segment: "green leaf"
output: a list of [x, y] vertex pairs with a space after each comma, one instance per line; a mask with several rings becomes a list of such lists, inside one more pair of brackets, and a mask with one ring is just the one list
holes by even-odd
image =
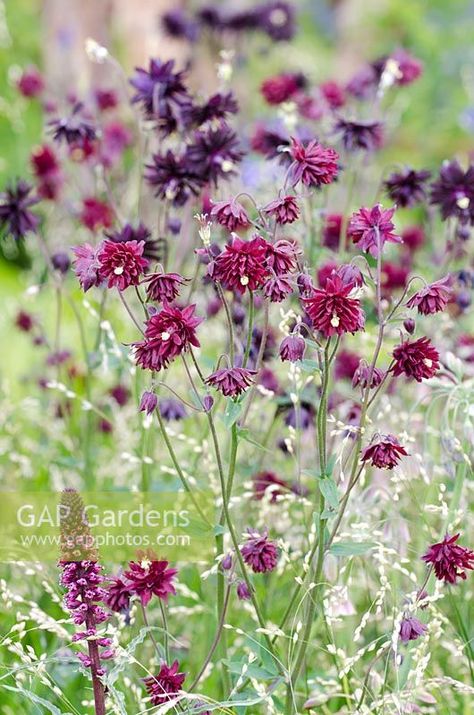
[[242, 429], [238, 428], [237, 433], [238, 437], [251, 444], [261, 450], [268, 452], [272, 452], [272, 451], [256, 441], [251, 437], [248, 429]]
[[304, 359], [298, 362], [298, 363], [303, 371], [311, 373], [316, 372], [320, 372], [319, 364], [316, 360], [310, 359]]
[[227, 402], [224, 414], [222, 420], [226, 428], [229, 429], [233, 426], [239, 417], [242, 409], [242, 404], [229, 399]]
[[217, 524], [213, 529], [213, 534], [216, 536], [224, 534], [226, 530], [225, 531], [225, 527], [219, 524]]
[[330, 477], [326, 477], [320, 480], [319, 485], [320, 490], [325, 500], [327, 505], [335, 509], [339, 506], [339, 495], [337, 487], [334, 481]]
[[229, 661], [223, 660], [224, 663], [231, 673], [240, 675], [244, 665], [248, 665], [245, 675], [252, 678], [267, 680], [275, 679], [275, 673], [272, 673], [261, 667], [255, 664], [247, 664], [246, 661]]
[[356, 556], [365, 554], [370, 549], [374, 548], [375, 544], [372, 542], [337, 542], [332, 545], [329, 550], [334, 556]]
[[333, 454], [331, 454], [327, 462], [326, 469], [326, 474], [329, 478], [331, 476], [334, 468], [337, 457], [337, 455]]
[[303, 471], [302, 469], [302, 474], [311, 478], [318, 480], [322, 479], [322, 476], [319, 470], [313, 469], [304, 469]]

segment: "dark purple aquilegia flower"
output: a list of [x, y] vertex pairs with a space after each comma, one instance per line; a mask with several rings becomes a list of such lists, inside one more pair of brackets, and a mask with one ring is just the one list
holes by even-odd
[[32, 188], [27, 182], [20, 180], [15, 184], [7, 187], [5, 191], [0, 194], [0, 228], [7, 233], [12, 235], [14, 239], [19, 240], [25, 237], [28, 232], [34, 232], [39, 224], [39, 218], [28, 209], [39, 202], [39, 198], [30, 195]]
[[219, 224], [225, 227], [232, 232], [242, 228], [247, 228], [250, 224], [249, 217], [244, 207], [234, 198], [231, 199], [214, 203], [211, 212], [211, 216], [214, 217]]
[[412, 296], [406, 305], [411, 308], [416, 307], [419, 313], [424, 315], [433, 314], [444, 310], [453, 292], [451, 286], [452, 278], [448, 275], [442, 279], [426, 286]]
[[152, 164], [147, 164], [145, 178], [148, 183], [155, 188], [155, 196], [171, 201], [176, 206], [182, 206], [191, 198], [198, 195], [205, 182], [201, 168], [189, 162], [186, 154], [179, 155], [169, 150], [165, 153], [157, 153], [152, 155]]
[[298, 203], [295, 196], [291, 195], [286, 195], [271, 202], [264, 207], [263, 212], [275, 218], [277, 224], [283, 225], [292, 223], [298, 219], [300, 215], [300, 211]]
[[361, 460], [364, 462], [370, 461], [372, 465], [381, 469], [391, 469], [399, 463], [401, 457], [408, 454], [405, 449], [393, 435], [379, 435], [362, 451]]
[[302, 301], [315, 329], [321, 332], [327, 337], [337, 334], [354, 333], [364, 327], [364, 314], [360, 306], [360, 299], [350, 296], [355, 286], [351, 284], [344, 284], [339, 275], [333, 275], [326, 280], [324, 288], [314, 290], [308, 298], [302, 298]]
[[426, 196], [426, 184], [431, 175], [431, 171], [425, 170], [417, 171], [407, 167], [402, 171], [392, 173], [384, 183], [386, 192], [390, 199], [400, 207], [410, 207], [424, 200]]
[[138, 596], [143, 606], [147, 606], [154, 594], [163, 601], [167, 601], [169, 594], [175, 594], [176, 592], [173, 583], [177, 570], [173, 568], [168, 568], [169, 562], [165, 560], [152, 560], [145, 558], [140, 563], [134, 562], [129, 562], [129, 570], [124, 572], [130, 592]]
[[119, 242], [104, 240], [97, 255], [97, 259], [99, 263], [99, 276], [102, 280], [106, 280], [108, 288], [117, 287], [120, 292], [131, 286], [135, 286], [139, 284], [141, 276], [144, 270], [148, 265], [148, 261], [143, 258], [144, 243], [135, 241]]
[[151, 705], [158, 705], [172, 700], [177, 697], [186, 677], [187, 674], [179, 672], [179, 663], [176, 659], [170, 667], [165, 663], [161, 664], [160, 669], [157, 675], [148, 677], [144, 679], [144, 683], [151, 700]]
[[217, 185], [220, 179], [229, 179], [234, 175], [238, 164], [244, 156], [237, 135], [225, 122], [221, 121], [219, 125], [195, 132], [192, 143], [188, 145], [185, 156], [187, 164], [203, 181]]
[[474, 551], [461, 546], [456, 543], [460, 535], [459, 533], [453, 536], [446, 534], [442, 542], [432, 545], [422, 557], [425, 562], [433, 565], [436, 577], [451, 584], [456, 584], [457, 577], [466, 580], [466, 575], [465, 571], [474, 569]]
[[250, 566], [255, 573], [262, 573], [272, 571], [276, 566], [278, 559], [278, 550], [276, 544], [268, 538], [268, 534], [266, 530], [261, 533], [255, 530], [248, 529], [247, 540], [241, 548], [241, 553], [246, 564]]
[[59, 143], [66, 142], [69, 146], [74, 145], [80, 145], [88, 141], [93, 141], [96, 137], [96, 128], [92, 121], [83, 113], [83, 103], [76, 103], [68, 116], [51, 120], [49, 123], [53, 135], [53, 139]]
[[253, 382], [253, 378], [256, 374], [256, 371], [240, 367], [233, 367], [220, 369], [213, 373], [205, 380], [206, 384], [210, 385], [214, 387], [227, 397], [236, 397], [246, 390]]
[[399, 243], [403, 240], [393, 232], [394, 226], [392, 218], [396, 208], [384, 210], [379, 203], [370, 209], [363, 207], [353, 214], [350, 220], [348, 228], [348, 235], [352, 238], [353, 242], [357, 245], [364, 251], [376, 258], [383, 249], [385, 242], [392, 242]]
[[234, 235], [233, 239], [217, 257], [209, 267], [209, 272], [213, 280], [221, 282], [227, 288], [243, 294], [247, 289], [254, 290], [262, 286], [268, 275], [268, 271], [265, 265], [268, 243], [258, 235], [248, 242]]
[[427, 630], [427, 626], [414, 617], [404, 617], [401, 622], [399, 634], [402, 642], [407, 642], [417, 640], [421, 636], [425, 634]]
[[76, 246], [72, 249], [75, 256], [74, 267], [75, 273], [84, 292], [87, 292], [91, 287], [100, 285], [102, 280], [99, 274], [100, 263], [97, 256], [101, 246], [94, 247], [87, 243]]
[[306, 186], [317, 187], [331, 183], [336, 177], [338, 170], [338, 163], [339, 155], [334, 149], [324, 147], [315, 140], [310, 141], [306, 146], [297, 139], [293, 138], [290, 151], [293, 162], [291, 172], [291, 181], [293, 186], [300, 182]]
[[298, 334], [292, 334], [284, 338], [280, 345], [279, 353], [282, 361], [286, 361], [295, 362], [303, 359], [306, 346], [304, 338]]
[[184, 83], [185, 72], [180, 71], [174, 72], [174, 60], [163, 61], [151, 58], [148, 71], [142, 68], [136, 68], [135, 74], [129, 81], [136, 91], [131, 102], [141, 104], [146, 119], [156, 120], [159, 129], [164, 136], [173, 132], [178, 126], [181, 120], [181, 109], [190, 104], [190, 98]]
[[438, 179], [432, 185], [430, 202], [439, 206], [443, 220], [456, 216], [461, 223], [474, 225], [474, 164], [471, 164], [465, 172], [457, 161], [443, 162]]
[[162, 302], [166, 301], [171, 302], [178, 297], [181, 287], [186, 281], [179, 273], [155, 273], [145, 278], [147, 299], [153, 301]]
[[392, 369], [395, 376], [403, 374], [407, 377], [413, 377], [416, 381], [420, 382], [424, 379], [428, 379], [434, 376], [440, 367], [439, 358], [439, 353], [427, 337], [422, 337], [415, 341], [411, 342], [408, 340], [403, 342], [394, 349], [393, 354], [395, 363]]
[[372, 151], [381, 148], [383, 141], [383, 125], [377, 121], [352, 121], [340, 118], [336, 123], [335, 127], [335, 131], [341, 135], [342, 143], [345, 149], [350, 152], [359, 150]]
[[152, 238], [151, 232], [144, 223], [140, 221], [136, 226], [126, 222], [119, 230], [105, 232], [106, 237], [112, 241], [119, 243], [131, 241], [144, 242], [143, 258], [152, 261], [159, 261], [161, 257], [160, 246], [159, 240]]

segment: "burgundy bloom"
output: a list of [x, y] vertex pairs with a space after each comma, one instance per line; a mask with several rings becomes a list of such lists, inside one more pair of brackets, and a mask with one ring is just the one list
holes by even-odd
[[232, 232], [242, 228], [247, 228], [250, 224], [249, 217], [244, 207], [239, 202], [234, 199], [214, 203], [211, 212], [211, 216], [215, 217], [218, 223]]
[[157, 153], [152, 155], [152, 164], [147, 164], [145, 178], [149, 184], [155, 188], [155, 196], [172, 201], [174, 206], [182, 206], [193, 196], [197, 196], [204, 183], [201, 172], [189, 164], [185, 155], [180, 156], [169, 150], [163, 154]]
[[258, 236], [249, 241], [242, 240], [238, 236], [234, 236], [232, 240], [209, 266], [209, 272], [213, 280], [221, 282], [227, 288], [243, 294], [246, 289], [254, 290], [262, 286], [268, 275], [268, 270], [265, 265], [265, 260], [268, 244], [264, 239]]
[[404, 229], [401, 235], [402, 237], [404, 247], [405, 245], [410, 251], [414, 251], [422, 246], [425, 240], [425, 234], [423, 228], [415, 225], [416, 226], [410, 226]]
[[171, 302], [178, 297], [182, 285], [185, 285], [185, 280], [180, 274], [174, 273], [156, 273], [146, 277], [146, 291], [148, 300], [160, 302], [166, 301]]
[[463, 171], [457, 160], [443, 162], [440, 172], [439, 177], [432, 185], [430, 203], [439, 205], [443, 220], [453, 217], [457, 217], [461, 223], [474, 225], [474, 164], [470, 165], [467, 171]]
[[402, 207], [411, 207], [424, 200], [426, 196], [426, 181], [431, 177], [431, 172], [427, 170], [416, 171], [410, 168], [404, 170], [399, 172], [392, 173], [384, 183], [387, 194], [393, 202]]
[[281, 275], [274, 275], [267, 280], [263, 287], [263, 295], [268, 298], [272, 302], [277, 303], [281, 302], [289, 295], [293, 292], [293, 288], [287, 276]]
[[[325, 218], [322, 237], [324, 246], [332, 250], [337, 251], [339, 247], [341, 232], [343, 229], [343, 216], [340, 214], [328, 214]], [[346, 225], [344, 241], [347, 239], [347, 227]]]
[[17, 328], [21, 331], [26, 333], [31, 332], [35, 324], [35, 320], [32, 315], [24, 311], [20, 310], [17, 314], [15, 318], [15, 324]]
[[[165, 398], [160, 400], [159, 405], [159, 410], [161, 415], [165, 421], [178, 421], [187, 417], [187, 413], [184, 404], [179, 400], [172, 398]], [[204, 402], [206, 398], [204, 396], [203, 401]]]
[[279, 198], [271, 202], [264, 207], [263, 211], [267, 214], [275, 217], [276, 223], [281, 225], [290, 224], [297, 220], [300, 215], [300, 211], [298, 203], [295, 196], [288, 195], [281, 198]]
[[146, 322], [145, 339], [134, 344], [136, 362], [143, 368], [157, 371], [167, 367], [169, 363], [185, 351], [192, 345], [196, 347], [200, 345], [195, 331], [202, 319], [194, 316], [195, 304], [183, 308], [173, 306], [165, 302], [162, 310], [152, 316]]
[[299, 91], [305, 87], [306, 81], [303, 74], [285, 73], [266, 79], [261, 85], [260, 90], [267, 103], [271, 105], [277, 105], [289, 100]]
[[210, 385], [214, 387], [227, 397], [236, 397], [246, 390], [253, 382], [253, 376], [256, 375], [256, 371], [240, 367], [233, 367], [220, 369], [213, 373], [205, 380], [206, 384]]
[[425, 634], [427, 630], [427, 626], [418, 619], [414, 617], [406, 617], [401, 621], [399, 634], [402, 642], [408, 642], [413, 640], [417, 640], [419, 637]]
[[101, 285], [101, 280], [99, 273], [100, 263], [98, 259], [98, 253], [102, 246], [94, 247], [87, 243], [81, 245], [73, 247], [73, 252], [75, 256], [74, 266], [76, 275], [84, 292], [87, 292], [91, 287]]
[[131, 241], [120, 243], [108, 240], [104, 240], [97, 255], [98, 260], [100, 265], [99, 270], [99, 277], [103, 280], [108, 280], [107, 284], [108, 288], [116, 287], [121, 291], [133, 285], [138, 285], [140, 281], [140, 277], [148, 263], [143, 257], [144, 242]]
[[403, 321], [403, 326], [407, 332], [411, 335], [414, 334], [416, 328], [416, 324], [414, 320], [410, 318], [407, 319]]
[[156, 408], [158, 403], [158, 399], [155, 393], [150, 391], [144, 391], [141, 397], [139, 407], [139, 411], [144, 412], [148, 415], [152, 414]]
[[470, 570], [474, 569], [474, 551], [456, 544], [460, 535], [459, 533], [453, 536], [446, 535], [442, 542], [437, 543], [429, 547], [428, 551], [422, 556], [422, 560], [433, 565], [436, 577], [451, 584], [455, 584], [457, 578], [466, 579], [466, 575], [465, 570]]
[[413, 377], [416, 381], [421, 382], [423, 378], [427, 379], [433, 377], [440, 367], [438, 352], [427, 337], [423, 337], [413, 342], [408, 340], [403, 342], [394, 349], [393, 354], [395, 361], [393, 372], [396, 376], [404, 374], [408, 377]]
[[361, 452], [361, 459], [363, 462], [370, 461], [372, 465], [381, 469], [393, 469], [399, 463], [401, 456], [407, 456], [408, 454], [404, 448], [393, 435], [379, 435]]
[[379, 203], [370, 209], [363, 207], [353, 214], [350, 220], [348, 228], [348, 234], [357, 245], [364, 251], [376, 258], [386, 242], [401, 243], [401, 238], [393, 232], [394, 225], [391, 220], [395, 211], [395, 208], [384, 210]]
[[217, 186], [219, 179], [229, 179], [236, 173], [236, 167], [245, 154], [241, 149], [237, 134], [222, 120], [219, 125], [195, 132], [193, 140], [186, 150], [186, 160], [191, 169], [206, 182], [212, 183]]
[[30, 161], [34, 174], [38, 181], [38, 194], [45, 199], [54, 200], [57, 196], [63, 180], [63, 178], [59, 164], [53, 149], [49, 145], [45, 144], [34, 149], [30, 157]]
[[16, 84], [18, 89], [25, 98], [36, 98], [43, 92], [45, 85], [43, 77], [36, 66], [30, 66], [23, 71]]
[[111, 396], [120, 407], [124, 406], [128, 401], [130, 397], [130, 390], [125, 386], [119, 383], [112, 387], [109, 392]]
[[112, 109], [118, 106], [118, 98], [116, 92], [112, 89], [105, 89], [97, 88], [94, 92], [94, 98], [98, 107], [100, 111], [105, 111], [109, 109]]
[[392, 262], [387, 261], [383, 264], [381, 276], [382, 297], [390, 298], [393, 291], [399, 289], [405, 288], [410, 271], [408, 267], [399, 265]]
[[321, 92], [324, 98], [331, 109], [338, 109], [344, 105], [346, 101], [344, 90], [337, 82], [329, 80], [321, 84], [320, 87]]
[[432, 314], [443, 311], [448, 303], [452, 293], [451, 282], [453, 281], [449, 275], [442, 279], [426, 286], [422, 289], [413, 295], [406, 305], [410, 308], [417, 307], [419, 313], [425, 315]]
[[376, 71], [372, 65], [368, 64], [363, 67], [354, 74], [347, 84], [345, 90], [351, 95], [362, 100], [370, 98], [377, 86], [380, 78], [380, 73]]
[[380, 148], [383, 142], [383, 126], [381, 122], [373, 121], [352, 121], [339, 118], [335, 125], [335, 131], [341, 135], [343, 146], [349, 152], [358, 150], [373, 151]]
[[306, 346], [304, 338], [300, 335], [296, 334], [292, 334], [283, 339], [280, 345], [279, 353], [282, 361], [286, 361], [295, 362], [303, 359]]
[[413, 82], [422, 74], [423, 68], [422, 62], [410, 54], [402, 48], [398, 48], [391, 54], [391, 58], [397, 62], [399, 70], [399, 74], [396, 79], [396, 83], [401, 86], [407, 85]]
[[173, 568], [168, 568], [169, 562], [165, 560], [154, 560], [144, 559], [141, 563], [133, 562], [129, 562], [129, 570], [123, 574], [128, 581], [130, 592], [138, 596], [143, 606], [147, 606], [153, 595], [166, 602], [169, 595], [176, 593], [173, 583], [177, 570]]
[[76, 145], [81, 147], [88, 142], [93, 142], [96, 137], [96, 128], [89, 118], [83, 113], [83, 105], [77, 102], [68, 116], [61, 118], [54, 119], [49, 122], [54, 140], [60, 143], [64, 141], [71, 147]]
[[39, 223], [39, 218], [28, 209], [39, 202], [39, 198], [30, 195], [32, 188], [27, 182], [20, 180], [15, 184], [6, 188], [5, 192], [0, 193], [0, 228], [8, 234], [11, 234], [15, 240], [19, 240], [25, 237], [28, 232], [35, 232]]
[[292, 138], [291, 142], [291, 156], [293, 160], [291, 176], [292, 184], [295, 185], [300, 181], [306, 186], [314, 186], [318, 187], [322, 185], [331, 183], [336, 177], [338, 170], [338, 164], [339, 154], [333, 149], [324, 147], [315, 140], [310, 141], [305, 147], [298, 139]]
[[296, 269], [296, 257], [298, 249], [294, 242], [285, 239], [281, 239], [272, 244], [266, 243], [266, 253], [265, 264], [278, 275], [284, 275], [293, 271]]
[[163, 62], [158, 59], [151, 59], [148, 71], [141, 68], [136, 68], [134, 76], [130, 79], [130, 83], [136, 91], [131, 102], [141, 104], [145, 118], [157, 121], [157, 127], [163, 136], [167, 136], [177, 129], [181, 119], [181, 109], [191, 102], [184, 83], [185, 72], [180, 71], [174, 72], [174, 60]]
[[340, 335], [348, 332], [354, 333], [364, 327], [364, 315], [360, 307], [360, 300], [350, 297], [351, 292], [354, 288], [353, 284], [345, 285], [339, 276], [333, 275], [327, 279], [324, 288], [313, 290], [311, 297], [302, 299], [314, 327], [328, 337], [335, 334]]
[[281, 163], [286, 163], [292, 160], [286, 149], [290, 146], [290, 142], [288, 138], [280, 133], [266, 128], [262, 126], [257, 126], [256, 130], [251, 139], [251, 146], [253, 150], [263, 155], [268, 159], [279, 158]]
[[70, 258], [67, 252], [63, 251], [57, 251], [51, 255], [51, 262], [54, 269], [60, 273], [64, 275], [69, 271], [71, 263]]
[[82, 223], [93, 232], [97, 231], [102, 228], [107, 228], [111, 226], [113, 222], [113, 212], [108, 203], [92, 197], [83, 200], [82, 207], [79, 218]]
[[151, 698], [151, 705], [158, 705], [172, 700], [177, 697], [187, 674], [178, 672], [179, 668], [179, 664], [176, 659], [170, 667], [165, 663], [161, 664], [158, 675], [145, 678], [144, 681], [147, 691]]
[[295, 11], [293, 6], [283, 0], [270, 0], [270, 1], [258, 6], [255, 11], [255, 19], [252, 17], [252, 27], [256, 21], [257, 26], [276, 42], [283, 41], [287, 41], [292, 39], [296, 31], [295, 18]]
[[128, 584], [123, 581], [120, 577], [116, 577], [110, 579], [106, 589], [106, 594], [104, 597], [104, 603], [112, 610], [116, 612], [122, 612], [128, 610], [132, 593]]
[[184, 114], [184, 120], [187, 125], [200, 127], [207, 122], [224, 119], [230, 114], [236, 114], [238, 111], [238, 103], [232, 91], [226, 93], [217, 93], [211, 96], [204, 104], [200, 105], [194, 104], [185, 109]]
[[247, 600], [245, 601], [251, 600], [251, 595], [245, 581], [239, 581], [237, 584], [236, 590], [239, 600]]
[[159, 261], [161, 258], [160, 244], [159, 239], [152, 239], [150, 230], [141, 222], [135, 227], [126, 222], [119, 230], [105, 233], [106, 237], [115, 242], [119, 243], [123, 243], [131, 241], [144, 242], [143, 258], [153, 261]]
[[278, 559], [278, 552], [276, 544], [272, 541], [268, 539], [268, 534], [266, 530], [262, 533], [248, 529], [248, 534], [246, 542], [241, 548], [241, 553], [246, 564], [250, 566], [255, 573], [262, 573], [272, 571], [276, 566]]
[[286, 481], [280, 478], [272, 472], [266, 471], [255, 474], [252, 478], [254, 494], [255, 499], [261, 500], [268, 494], [272, 503], [276, 503], [277, 496], [287, 493], [291, 490], [290, 484]]
[[336, 380], [343, 379], [347, 379], [352, 380], [354, 375], [358, 368], [360, 363], [359, 355], [353, 352], [343, 349], [337, 353], [335, 364], [334, 373]]
[[363, 389], [366, 389], [369, 384], [369, 378], [370, 380], [370, 389], [374, 389], [380, 385], [384, 377], [385, 373], [382, 369], [375, 367], [371, 371], [370, 367], [365, 360], [361, 360], [352, 377], [352, 388], [359, 386]]

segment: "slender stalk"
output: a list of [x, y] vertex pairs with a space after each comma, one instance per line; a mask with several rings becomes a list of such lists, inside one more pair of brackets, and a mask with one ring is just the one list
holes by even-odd
[[210, 648], [202, 666], [198, 674], [189, 688], [189, 691], [192, 692], [200, 681], [217, 647], [221, 638], [226, 615], [229, 603], [231, 590], [231, 585], [229, 584], [226, 589], [223, 607], [219, 620], [215, 635]]
[[255, 310], [254, 301], [254, 295], [253, 291], [249, 291], [249, 308], [248, 325], [248, 329], [246, 345], [242, 366], [245, 368], [247, 365], [250, 353], [252, 341], [253, 334], [254, 314]]

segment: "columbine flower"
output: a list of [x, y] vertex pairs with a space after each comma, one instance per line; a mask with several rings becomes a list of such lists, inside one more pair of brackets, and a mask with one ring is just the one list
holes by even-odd
[[396, 376], [404, 374], [408, 377], [414, 377], [416, 381], [421, 382], [423, 378], [430, 378], [434, 376], [440, 367], [438, 352], [427, 337], [423, 337], [413, 342], [408, 340], [403, 342], [393, 350], [393, 356], [396, 361], [392, 371]]
[[66, 117], [51, 120], [49, 124], [51, 127], [54, 140], [60, 143], [64, 141], [69, 145], [81, 145], [86, 142], [92, 142], [96, 137], [96, 128], [89, 118], [82, 113], [83, 107], [82, 103], [76, 103], [73, 108], [71, 114]]
[[210, 385], [214, 387], [227, 397], [236, 397], [246, 390], [253, 382], [253, 376], [256, 375], [256, 371], [238, 367], [220, 369], [213, 373], [205, 380], [206, 384]]
[[251, 595], [245, 581], [239, 581], [237, 584], [236, 590], [239, 600], [249, 600], [251, 599]]
[[335, 334], [340, 335], [348, 332], [354, 333], [364, 327], [364, 315], [360, 307], [360, 300], [349, 296], [354, 288], [353, 284], [345, 285], [339, 275], [333, 275], [326, 280], [324, 288], [320, 289], [314, 289], [309, 298], [301, 298], [314, 327], [328, 337]]
[[295, 196], [287, 195], [271, 202], [263, 208], [263, 212], [271, 216], [274, 216], [277, 224], [283, 225], [292, 223], [298, 219], [300, 215], [300, 211], [298, 203]]
[[158, 399], [155, 393], [151, 391], [144, 391], [141, 397], [139, 407], [139, 411], [144, 412], [148, 415], [152, 414], [156, 408], [158, 403]]
[[245, 153], [241, 150], [237, 134], [222, 120], [218, 126], [195, 132], [193, 141], [186, 149], [186, 160], [198, 175], [202, 177], [204, 181], [217, 185], [220, 178], [227, 179], [235, 175], [236, 167]]
[[474, 225], [474, 164], [470, 165], [465, 173], [457, 161], [453, 160], [444, 162], [440, 171], [439, 177], [432, 185], [431, 196], [430, 203], [439, 205], [442, 217], [445, 220], [450, 217], [457, 217], [461, 223]]
[[140, 276], [149, 263], [143, 257], [144, 242], [131, 241], [119, 243], [108, 240], [104, 240], [98, 253], [97, 258], [100, 264], [99, 271], [99, 277], [103, 280], [107, 280], [108, 288], [116, 287], [121, 291], [133, 285], [138, 285], [140, 281]]
[[337, 354], [334, 367], [334, 376], [336, 380], [345, 379], [352, 380], [355, 373], [360, 363], [360, 359], [358, 354], [348, 350], [342, 349]]
[[159, 240], [152, 239], [150, 230], [140, 221], [136, 227], [126, 222], [119, 230], [111, 232], [105, 232], [106, 237], [115, 242], [120, 243], [131, 241], [144, 242], [143, 258], [153, 261], [159, 261], [161, 256]]
[[373, 389], [379, 386], [383, 379], [385, 374], [381, 368], [374, 367], [372, 371], [366, 361], [361, 360], [352, 377], [352, 387], [360, 386], [362, 389], [366, 389], [369, 384], [369, 377], [370, 379], [370, 389]]
[[402, 642], [407, 642], [418, 639], [421, 636], [425, 634], [427, 630], [427, 626], [414, 617], [406, 617], [401, 621], [399, 634]]
[[289, 154], [286, 150], [291, 144], [288, 138], [280, 133], [266, 128], [260, 125], [257, 128], [251, 139], [251, 146], [254, 151], [264, 155], [267, 159], [279, 158], [281, 163], [287, 163], [291, 161]]
[[16, 83], [18, 89], [25, 98], [36, 98], [42, 93], [45, 87], [45, 83], [43, 77], [36, 66], [30, 66], [24, 70]]
[[296, 258], [298, 249], [294, 242], [289, 241], [285, 239], [281, 239], [272, 244], [266, 243], [266, 256], [265, 261], [266, 265], [278, 275], [285, 275], [295, 270], [296, 266]]
[[426, 286], [421, 290], [414, 294], [411, 299], [406, 303], [407, 307], [417, 307], [419, 313], [425, 315], [432, 314], [443, 311], [448, 303], [452, 293], [451, 282], [453, 281], [449, 275], [442, 279]]
[[218, 223], [232, 232], [239, 229], [248, 227], [250, 223], [248, 214], [243, 206], [239, 202], [234, 199], [214, 203], [211, 212], [211, 216], [215, 217]]
[[256, 19], [258, 25], [269, 37], [275, 41], [287, 41], [292, 39], [296, 31], [295, 22], [295, 11], [293, 6], [282, 0], [273, 0], [257, 7], [255, 19], [252, 19], [252, 27]]
[[341, 135], [343, 145], [346, 151], [355, 151], [359, 150], [372, 151], [381, 148], [383, 141], [383, 126], [380, 122], [374, 121], [352, 121], [339, 118], [335, 125], [335, 131]]
[[198, 24], [194, 21], [188, 18], [181, 8], [176, 8], [162, 14], [161, 19], [161, 24], [165, 33], [171, 37], [179, 39], [186, 39], [191, 42], [197, 39], [199, 32]]
[[361, 458], [362, 462], [370, 461], [372, 465], [381, 469], [392, 469], [398, 464], [402, 456], [407, 456], [408, 454], [404, 448], [393, 435], [379, 435], [362, 451]]
[[204, 104], [200, 105], [194, 104], [185, 109], [185, 123], [199, 127], [206, 123], [215, 120], [225, 119], [230, 114], [236, 114], [238, 111], [238, 104], [233, 92], [217, 93], [211, 96]]
[[0, 227], [8, 233], [12, 235], [14, 239], [19, 240], [25, 237], [28, 232], [34, 232], [39, 224], [39, 218], [28, 209], [37, 203], [40, 199], [29, 195], [33, 188], [26, 181], [20, 180], [15, 185], [12, 185], [0, 194]]
[[146, 291], [148, 299], [153, 301], [162, 302], [166, 301], [171, 302], [178, 297], [181, 287], [186, 281], [180, 274], [174, 273], [156, 273], [146, 277]]
[[279, 353], [282, 361], [286, 361], [295, 362], [303, 359], [306, 346], [305, 340], [301, 335], [293, 334], [284, 338], [280, 345]]
[[288, 101], [297, 93], [306, 86], [306, 78], [300, 73], [283, 73], [283, 74], [268, 78], [261, 85], [260, 90], [267, 103], [271, 105], [277, 105]]
[[376, 204], [373, 208], [369, 209], [363, 207], [353, 214], [350, 220], [348, 228], [348, 234], [357, 245], [364, 251], [376, 258], [386, 242], [400, 243], [402, 239], [397, 235], [393, 233], [394, 225], [391, 220], [395, 211], [395, 208], [384, 210], [380, 204]]
[[278, 552], [276, 544], [272, 541], [268, 539], [268, 534], [266, 530], [262, 533], [248, 529], [248, 533], [246, 542], [241, 548], [241, 553], [246, 564], [250, 566], [255, 573], [262, 573], [272, 571], [276, 566], [278, 559]]
[[177, 128], [180, 121], [180, 109], [189, 103], [190, 99], [184, 84], [185, 73], [181, 71], [174, 72], [174, 60], [163, 62], [158, 59], [151, 59], [148, 71], [141, 68], [136, 68], [135, 75], [130, 79], [130, 83], [136, 91], [131, 102], [141, 104], [145, 117], [150, 120], [155, 119], [158, 123], [158, 127], [165, 137]]
[[331, 109], [337, 109], [343, 106], [346, 101], [344, 90], [336, 81], [328, 80], [320, 85], [320, 90], [322, 95]]
[[436, 577], [451, 584], [455, 584], [457, 578], [466, 579], [466, 575], [465, 570], [470, 570], [474, 569], [474, 551], [456, 544], [460, 535], [459, 533], [453, 536], [446, 535], [442, 542], [437, 543], [429, 547], [428, 551], [422, 556], [422, 560], [433, 565]]
[[185, 351], [192, 345], [196, 347], [200, 346], [195, 330], [203, 319], [194, 316], [195, 304], [183, 308], [172, 306], [165, 302], [162, 310], [152, 316], [146, 322], [145, 339], [134, 344], [136, 362], [143, 368], [157, 371], [167, 367], [169, 363]]
[[292, 184], [295, 185], [300, 181], [306, 186], [314, 186], [318, 187], [322, 185], [331, 183], [336, 177], [338, 170], [338, 164], [339, 154], [333, 149], [324, 147], [315, 140], [310, 141], [305, 147], [298, 139], [292, 138], [291, 148], [290, 153], [293, 160], [291, 175]]
[[45, 144], [34, 149], [30, 157], [30, 161], [34, 174], [38, 181], [38, 195], [45, 199], [53, 200], [57, 197], [63, 181], [62, 173], [56, 156], [52, 148], [49, 145]]
[[178, 696], [178, 695], [187, 674], [178, 672], [179, 668], [179, 664], [176, 659], [170, 667], [164, 663], [161, 664], [159, 672], [156, 676], [151, 676], [144, 679], [144, 681], [147, 691], [150, 696], [152, 705], [159, 705], [169, 701]]
[[172, 398], [165, 398], [160, 400], [159, 405], [159, 410], [161, 415], [165, 421], [178, 421], [187, 417], [187, 413], [184, 404], [179, 400]]
[[147, 164], [145, 178], [150, 185], [155, 187], [155, 196], [171, 201], [176, 206], [182, 206], [193, 196], [197, 196], [202, 188], [204, 181], [200, 172], [188, 162], [185, 155], [180, 156], [169, 150], [163, 154], [157, 153], [152, 155], [152, 164]]
[[119, 613], [128, 610], [132, 593], [128, 584], [123, 581], [120, 577], [115, 577], [110, 579], [106, 589], [106, 594], [104, 597], [104, 603], [112, 610]]
[[75, 257], [74, 266], [76, 275], [84, 292], [87, 292], [91, 287], [100, 285], [102, 281], [99, 273], [100, 263], [97, 256], [101, 246], [94, 247], [87, 243], [72, 248]]
[[424, 200], [426, 196], [426, 181], [431, 177], [431, 172], [427, 170], [416, 171], [407, 167], [404, 171], [396, 172], [390, 175], [384, 184], [387, 193], [391, 200], [401, 207], [410, 207]]
[[93, 197], [83, 199], [82, 207], [79, 218], [82, 223], [93, 232], [97, 231], [102, 228], [107, 228], [111, 226], [113, 222], [113, 213], [111, 208], [107, 202], [99, 200]]
[[416, 251], [422, 246], [425, 241], [425, 234], [423, 228], [415, 225], [416, 226], [410, 226], [404, 229], [401, 235], [402, 236], [403, 244], [406, 247], [411, 251]]
[[26, 333], [31, 332], [36, 322], [34, 317], [30, 314], [24, 311], [20, 310], [17, 314], [15, 318], [15, 324], [17, 328], [21, 331]]
[[278, 276], [274, 275], [267, 280], [263, 287], [263, 295], [268, 298], [272, 302], [277, 303], [281, 302], [294, 291], [292, 285], [287, 277], [283, 275]]
[[410, 54], [403, 48], [397, 48], [391, 55], [391, 59], [397, 63], [399, 72], [397, 74], [396, 83], [401, 86], [410, 84], [416, 80], [421, 75], [423, 70], [423, 66], [422, 62]]
[[209, 273], [214, 280], [220, 282], [227, 288], [243, 294], [246, 289], [254, 290], [262, 286], [268, 275], [268, 269], [264, 266], [268, 243], [258, 235], [248, 242], [235, 235], [231, 241], [209, 266]]
[[130, 592], [138, 596], [143, 606], [147, 606], [153, 595], [166, 602], [169, 595], [176, 593], [173, 583], [177, 570], [173, 568], [168, 568], [169, 562], [165, 560], [150, 560], [146, 557], [141, 563], [130, 562], [128, 571], [123, 573], [128, 582]]
[[[340, 214], [328, 214], [325, 218], [322, 237], [324, 246], [332, 250], [337, 251], [339, 247], [341, 232], [343, 228], [343, 216]], [[347, 235], [347, 225], [345, 229], [344, 243], [346, 243]]]

